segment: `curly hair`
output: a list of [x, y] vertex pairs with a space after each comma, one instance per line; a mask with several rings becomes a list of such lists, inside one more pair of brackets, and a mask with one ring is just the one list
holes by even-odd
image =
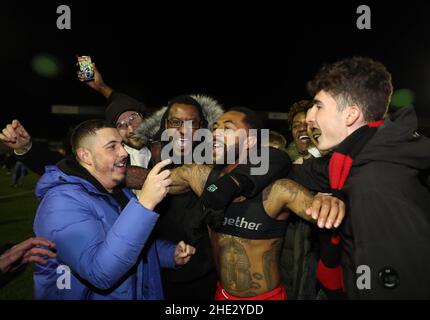
[[286, 152], [286, 148], [287, 142], [286, 138], [281, 134], [275, 131], [271, 130], [270, 129], [269, 136], [269, 145], [273, 147], [278, 148], [281, 150]]
[[363, 112], [365, 121], [369, 122], [382, 119], [387, 111], [390, 99], [393, 91], [391, 75], [383, 64], [366, 57], [355, 57], [345, 59], [331, 64], [325, 65], [319, 70], [314, 79], [307, 83], [307, 88], [309, 93], [314, 96], [321, 90], [328, 92], [336, 101], [338, 111], [342, 111], [346, 106], [356, 104]]
[[288, 121], [290, 128], [291, 129], [295, 115], [302, 112], [306, 113], [308, 109], [312, 106], [312, 102], [308, 100], [300, 100], [302, 101], [295, 102], [290, 108], [288, 114]]

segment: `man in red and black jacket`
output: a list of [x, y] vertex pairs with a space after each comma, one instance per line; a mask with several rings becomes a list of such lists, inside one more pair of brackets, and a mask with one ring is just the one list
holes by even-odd
[[[308, 124], [321, 130], [321, 135], [318, 139], [318, 149], [334, 151], [329, 158], [313, 159], [291, 171], [289, 177], [312, 190], [332, 193], [344, 199], [347, 209], [345, 219], [339, 230], [339, 235], [327, 235], [317, 275], [325, 287], [337, 293], [344, 292], [347, 299], [430, 299], [430, 275], [427, 271], [430, 267], [430, 215], [428, 209], [430, 205], [430, 192], [419, 177], [430, 168], [430, 139], [417, 134], [417, 119], [413, 109], [408, 107], [399, 110], [384, 119], [392, 92], [391, 76], [383, 65], [368, 58], [355, 57], [324, 66], [307, 86], [314, 99], [314, 103], [307, 116]], [[326, 221], [327, 226], [333, 222]]]

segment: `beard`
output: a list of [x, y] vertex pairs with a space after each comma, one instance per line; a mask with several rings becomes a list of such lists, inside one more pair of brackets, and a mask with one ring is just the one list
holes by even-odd
[[124, 143], [128, 146], [135, 149], [140, 150], [144, 145], [144, 144], [143, 140], [134, 136], [133, 137], [125, 139], [124, 138]]

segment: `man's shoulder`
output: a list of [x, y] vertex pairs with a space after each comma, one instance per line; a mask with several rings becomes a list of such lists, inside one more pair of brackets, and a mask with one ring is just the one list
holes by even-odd
[[410, 169], [403, 165], [389, 162], [377, 161], [371, 161], [359, 166], [352, 167], [349, 178], [347, 181], [346, 189], [347, 187], [348, 183], [354, 192], [364, 193], [369, 192], [372, 190], [378, 191], [389, 190], [394, 190], [401, 187], [401, 186], [410, 175]]
[[38, 208], [35, 219], [35, 228], [39, 231], [48, 229], [51, 227], [56, 227], [69, 224], [74, 219], [84, 212], [87, 213], [92, 211], [92, 202], [95, 197], [91, 197], [87, 190], [81, 186], [74, 184], [62, 184], [54, 186], [47, 191], [46, 191]]
[[70, 184], [64, 183], [66, 184], [61, 184], [53, 186], [47, 191], [44, 197], [45, 199], [59, 198], [67, 202], [68, 200], [71, 201], [85, 202], [86, 199], [94, 197], [85, 187], [79, 184]]

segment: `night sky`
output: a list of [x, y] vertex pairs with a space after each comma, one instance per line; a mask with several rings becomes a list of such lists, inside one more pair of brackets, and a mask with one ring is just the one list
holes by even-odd
[[[138, 1], [90, 2], [53, 1], [15, 2], [1, 2], [0, 16], [2, 88], [2, 114], [0, 121], [2, 127], [14, 118], [19, 118], [35, 137], [54, 138], [65, 134], [68, 120], [49, 113], [51, 104], [104, 105], [105, 99], [76, 79], [75, 54], [90, 54], [102, 73], [106, 83], [141, 100], [151, 107], [160, 107], [175, 95], [187, 93], [206, 93], [216, 98], [226, 107], [240, 105], [263, 111], [286, 111], [293, 102], [307, 97], [305, 89], [306, 84], [323, 63], [354, 55], [366, 55], [383, 62], [392, 73], [395, 89], [409, 88], [416, 94], [415, 106], [420, 117], [430, 116], [430, 18], [430, 5], [419, 2], [406, 1], [403, 5], [385, 1], [349, 2], [324, 1], [323, 5], [301, 0], [300, 4], [284, 1], [230, 2], [208, 1], [159, 1], [137, 6]], [[41, 54], [48, 54], [56, 58], [60, 65], [60, 72], [56, 78], [45, 78], [35, 73], [32, 68], [33, 57]], [[71, 30], [57, 30], [56, 25], [57, 16], [56, 9], [61, 3], [71, 7]], [[357, 30], [357, 6], [365, 3], [371, 7], [371, 30]]]

